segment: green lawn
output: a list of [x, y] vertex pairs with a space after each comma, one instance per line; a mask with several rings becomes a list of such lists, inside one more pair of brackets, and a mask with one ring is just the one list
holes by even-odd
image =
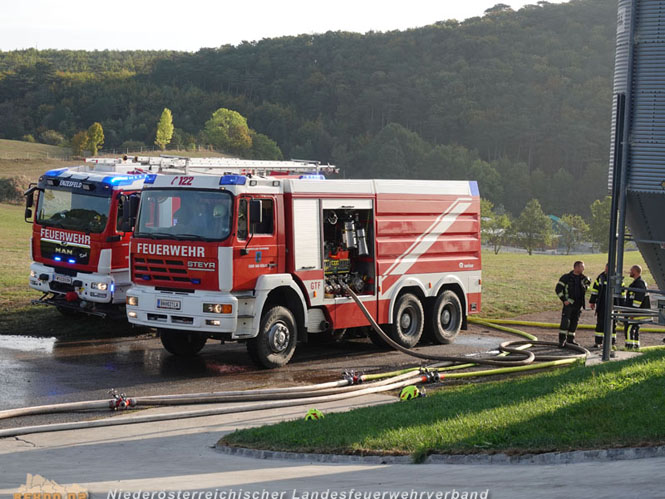
[[411, 454], [417, 462], [431, 453], [460, 453], [495, 452], [524, 453], [663, 444], [665, 440], [665, 428], [661, 417], [665, 412], [665, 350], [654, 350], [627, 361], [610, 363], [588, 368], [581, 366], [496, 382], [446, 387], [445, 380], [440, 390], [430, 390], [428, 397], [327, 415], [319, 421], [296, 420], [273, 425], [238, 431], [224, 437], [220, 442], [228, 445], [285, 451], [363, 454]]

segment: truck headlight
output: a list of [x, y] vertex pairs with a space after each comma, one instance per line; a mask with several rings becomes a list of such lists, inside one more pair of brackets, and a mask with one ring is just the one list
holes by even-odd
[[103, 290], [101, 291], [107, 290], [108, 286], [108, 284], [104, 282], [92, 282], [91, 284], [91, 288], [94, 289]]
[[37, 278], [38, 276], [39, 275], [35, 271], [31, 269], [30, 272], [30, 277], [33, 278]]
[[126, 305], [138, 307], [139, 303], [138, 297], [134, 296], [126, 296]]
[[217, 304], [203, 303], [203, 312], [206, 313], [224, 314], [228, 314], [232, 313], [232, 305], [228, 304]]

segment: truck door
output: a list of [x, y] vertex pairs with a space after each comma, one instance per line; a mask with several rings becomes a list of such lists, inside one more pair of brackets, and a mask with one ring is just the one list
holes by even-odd
[[237, 243], [233, 251], [233, 276], [235, 290], [254, 289], [256, 281], [260, 275], [277, 273], [278, 256], [276, 208], [275, 198], [271, 196], [254, 196], [240, 196], [237, 201], [236, 234]]

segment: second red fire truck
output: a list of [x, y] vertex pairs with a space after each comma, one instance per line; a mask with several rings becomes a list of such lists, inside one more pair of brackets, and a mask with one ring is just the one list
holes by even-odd
[[345, 294], [342, 283], [352, 288], [372, 315], [395, 341], [409, 348], [416, 345], [424, 333], [437, 343], [450, 343], [465, 326], [467, 316], [481, 311], [481, 264], [479, 192], [475, 181], [369, 180], [325, 180], [318, 165], [286, 162], [255, 162], [222, 164], [218, 161], [208, 166], [173, 168], [146, 177], [131, 245], [131, 274], [133, 287], [127, 291], [127, 315], [131, 323], [158, 328], [164, 348], [177, 355], [196, 355], [209, 338], [246, 342], [249, 354], [256, 363], [267, 368], [282, 366], [291, 359], [298, 341], [306, 341], [308, 335], [368, 326], [368, 321], [355, 303]]

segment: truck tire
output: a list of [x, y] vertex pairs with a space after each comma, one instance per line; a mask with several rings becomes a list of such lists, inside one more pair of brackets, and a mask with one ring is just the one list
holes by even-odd
[[394, 307], [393, 318], [393, 323], [386, 326], [387, 331], [389, 335], [394, 341], [407, 348], [412, 348], [418, 343], [422, 335], [424, 324], [424, 314], [423, 307], [419, 299], [414, 295], [410, 293], [406, 293], [398, 297]]
[[200, 334], [181, 331], [163, 329], [159, 329], [160, 338], [163, 346], [170, 353], [177, 356], [186, 357], [190, 357], [196, 355], [204, 346], [207, 340], [207, 336]]
[[260, 367], [270, 369], [280, 367], [288, 363], [295, 351], [297, 339], [297, 328], [294, 316], [288, 309], [282, 306], [274, 306], [263, 313], [258, 335], [247, 342], [247, 348], [250, 358]]
[[461, 328], [463, 316], [462, 307], [457, 294], [450, 290], [446, 290], [436, 298], [432, 307], [428, 312], [426, 322], [426, 332], [429, 339], [435, 343], [444, 344], [448, 344], [453, 343]]
[[383, 350], [389, 350], [393, 348], [370, 326], [367, 329], [367, 335], [373, 345]]

